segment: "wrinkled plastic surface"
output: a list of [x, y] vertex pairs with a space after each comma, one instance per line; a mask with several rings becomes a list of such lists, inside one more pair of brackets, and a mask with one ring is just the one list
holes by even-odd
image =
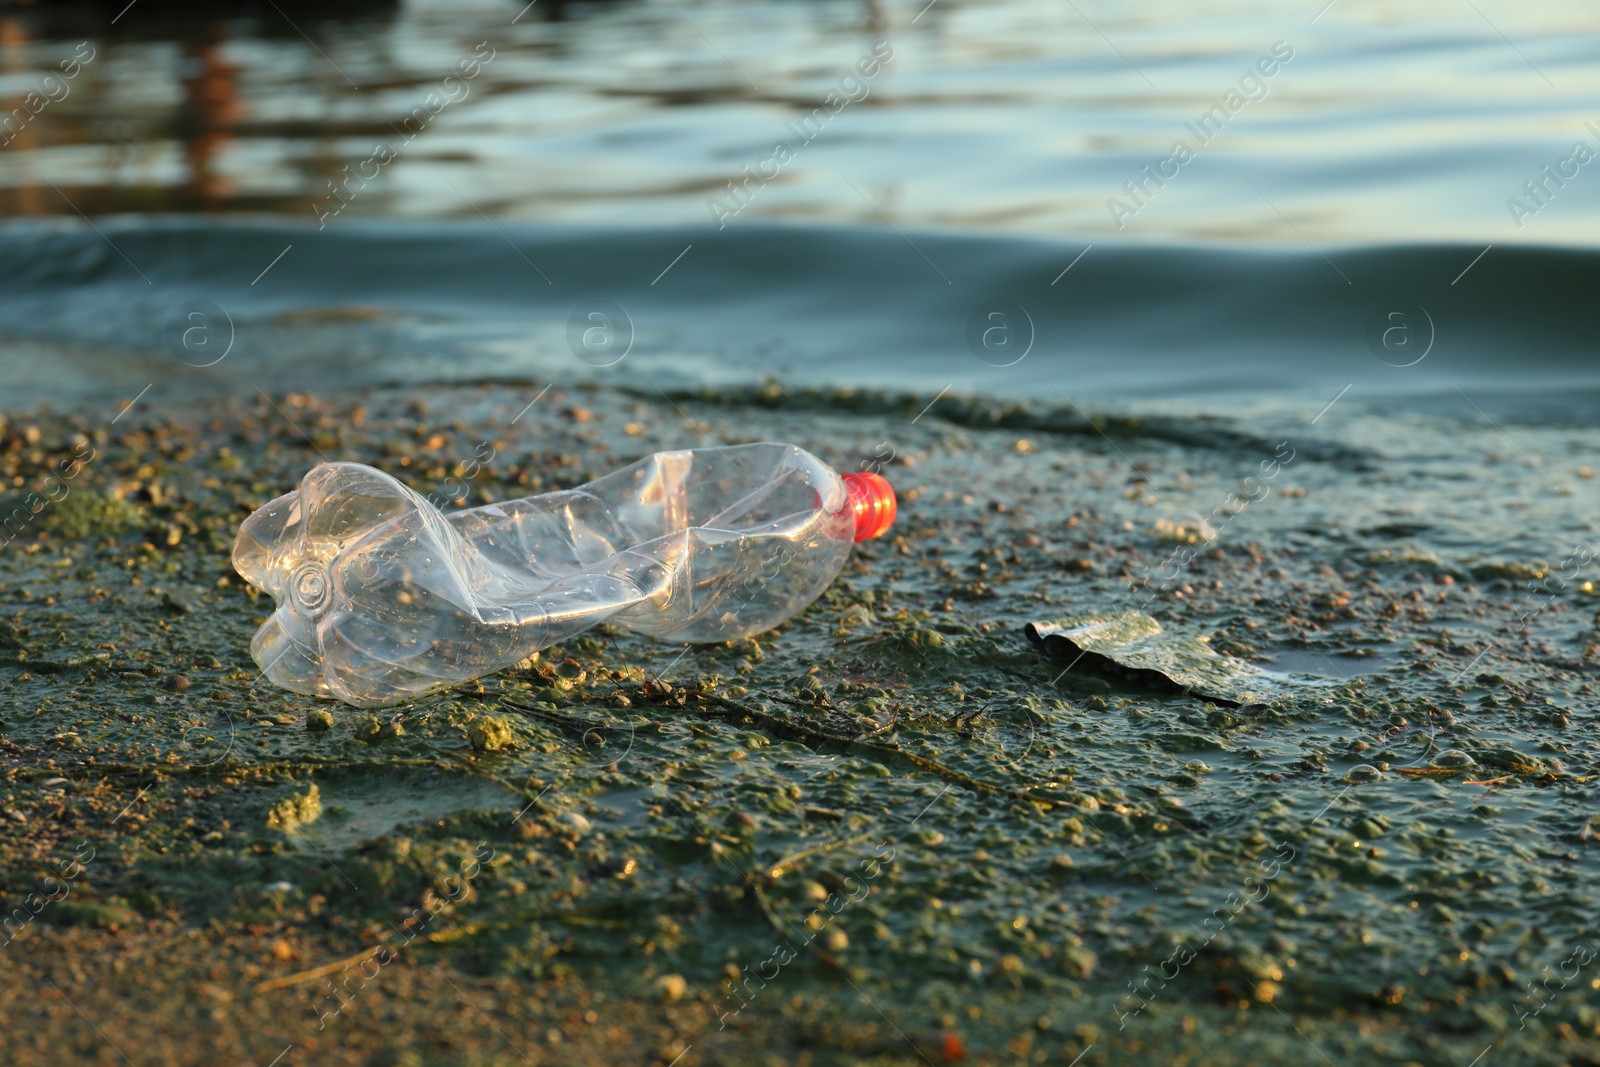
[[445, 514], [381, 470], [354, 463], [318, 464], [293, 491], [261, 507], [243, 523], [234, 548], [234, 569], [278, 603], [251, 643], [251, 653], [271, 682], [303, 694], [334, 697], [360, 707], [390, 704], [504, 668], [603, 621], [675, 642], [718, 642], [769, 630], [811, 603], [841, 570], [857, 533], [856, 506], [839, 475], [816, 457], [791, 444], [764, 443], [657, 453], [578, 488]]

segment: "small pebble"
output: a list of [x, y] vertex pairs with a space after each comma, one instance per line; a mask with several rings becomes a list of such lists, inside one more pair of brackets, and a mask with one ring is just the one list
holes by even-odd
[[655, 988], [660, 999], [666, 1003], [674, 1003], [682, 999], [687, 990], [687, 983], [681, 975], [675, 974], [668, 974], [659, 977], [655, 983]]
[[305, 720], [307, 729], [318, 732], [329, 730], [333, 724], [333, 717], [329, 711], [318, 708], [308, 712]]
[[181, 674], [170, 674], [164, 678], [162, 683], [165, 688], [172, 691], [182, 691], [187, 690], [190, 686], [190, 680], [185, 676]]

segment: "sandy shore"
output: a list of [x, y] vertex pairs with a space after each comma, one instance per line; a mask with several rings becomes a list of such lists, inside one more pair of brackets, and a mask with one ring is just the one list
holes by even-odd
[[[0, 554], [0, 873], [7, 919], [0, 1047], [7, 1063], [712, 1064], [1427, 1062], [1557, 1063], [1600, 1059], [1582, 954], [1596, 893], [1589, 847], [1594, 744], [1572, 725], [1592, 722], [1593, 637], [1577, 578], [1530, 617], [1525, 586], [1539, 566], [1479, 550], [1473, 562], [1407, 551], [1373, 522], [1345, 539], [1307, 535], [1345, 515], [1379, 516], [1417, 488], [1383, 484], [1377, 447], [1351, 436], [1286, 439], [1239, 421], [1103, 419], [1066, 410], [889, 396], [756, 390], [701, 396], [551, 388], [487, 385], [134, 407], [116, 420], [12, 412], [0, 436], [8, 540]], [[227, 556], [240, 520], [324, 458], [367, 461], [459, 507], [572, 485], [658, 448], [762, 439], [792, 440], [844, 468], [876, 462], [902, 492], [894, 535], [865, 547], [820, 602], [780, 631], [727, 646], [684, 649], [601, 629], [479, 684], [376, 714], [297, 697], [266, 684], [248, 656], [248, 639], [271, 607], [233, 574]], [[1328, 676], [1329, 685], [1234, 709], [1041, 660], [1021, 635], [1024, 622], [1134, 607], [1225, 652]], [[1492, 658], [1474, 661], [1486, 633], [1502, 637]]]

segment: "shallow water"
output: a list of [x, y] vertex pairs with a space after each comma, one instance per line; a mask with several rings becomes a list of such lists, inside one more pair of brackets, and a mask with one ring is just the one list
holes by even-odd
[[[123, 18], [49, 9], [3, 19], [4, 86], [22, 107], [31, 88], [53, 94], [0, 151], [0, 208], [58, 219], [0, 231], [0, 332], [16, 341], [0, 355], [16, 403], [220, 386], [313, 390], [357, 383], [484, 377], [661, 385], [761, 379], [1028, 396], [1180, 398], [1229, 409], [1261, 395], [1319, 405], [1348, 384], [1353, 402], [1400, 398], [1461, 411], [1537, 406], [1582, 421], [1595, 385], [1587, 309], [1600, 216], [1587, 163], [1548, 179], [1580, 140], [1600, 151], [1586, 5], [1493, 3], [1167, 4], [1131, 11], [1106, 3], [712, 3], [352, 4], [335, 11], [273, 10], [199, 25], [135, 6]], [[1162, 165], [1182, 139], [1195, 158]]]
[[[880, 386], [936, 398], [948, 391], [1069, 402], [1082, 396], [1240, 412], [1261, 401], [1278, 410], [1389, 402], [1461, 413], [1518, 410], [1584, 423], [1597, 385], [1588, 310], [1600, 263], [1588, 250], [1499, 248], [1457, 287], [1449, 279], [1476, 254], [1467, 245], [1367, 248], [1336, 252], [1349, 286], [1317, 252], [1187, 246], [1097, 248], [1058, 286], [1050, 282], [1075, 246], [1041, 239], [917, 231], [915, 248], [890, 229], [746, 225], [724, 232], [554, 229], [515, 224], [353, 222], [321, 232], [303, 224], [122, 219], [100, 225], [18, 223], [0, 232], [0, 331], [13, 340], [0, 353], [14, 402], [131, 397], [150, 385], [152, 402], [194, 391], [297, 391], [444, 380], [587, 381], [638, 388], [749, 383], [770, 377], [803, 385]], [[665, 279], [650, 279], [688, 249]]]

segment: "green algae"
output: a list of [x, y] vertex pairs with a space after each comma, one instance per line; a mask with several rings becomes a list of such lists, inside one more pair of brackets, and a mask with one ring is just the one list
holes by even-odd
[[145, 520], [139, 509], [125, 500], [88, 491], [67, 494], [60, 502], [43, 509], [40, 515], [41, 524], [66, 539], [79, 540], [116, 535], [140, 526]]
[[473, 720], [468, 727], [468, 740], [474, 750], [482, 752], [494, 752], [509, 747], [514, 739], [510, 723], [506, 718], [498, 716], [486, 716]]
[[267, 813], [266, 822], [270, 828], [291, 832], [318, 819], [324, 811], [318, 786], [312, 782], [306, 789], [292, 793], [273, 804]]

